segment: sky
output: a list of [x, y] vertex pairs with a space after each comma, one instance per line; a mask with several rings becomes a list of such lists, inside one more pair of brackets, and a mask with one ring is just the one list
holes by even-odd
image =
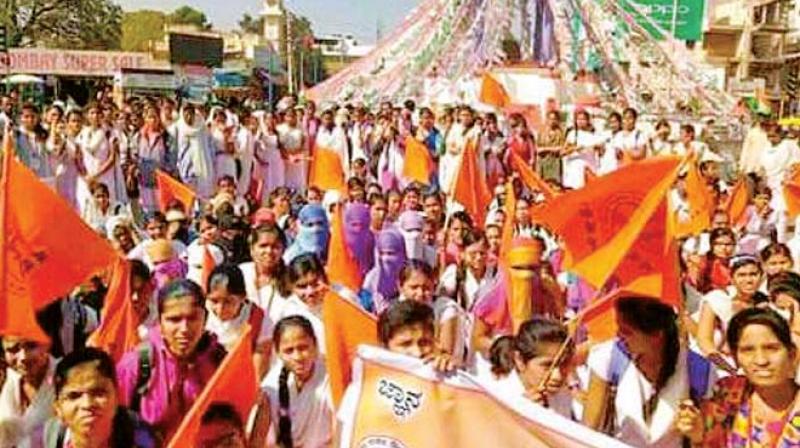
[[[352, 34], [363, 43], [375, 43], [376, 31], [379, 23], [384, 35], [394, 28], [418, 2], [418, 0], [284, 0], [285, 7], [310, 19], [316, 35], [335, 33]], [[151, 9], [171, 11], [183, 5], [187, 5], [203, 11], [216, 28], [226, 30], [235, 29], [239, 20], [245, 12], [254, 15], [261, 11], [264, 4], [263, 0], [115, 0], [126, 10]]]

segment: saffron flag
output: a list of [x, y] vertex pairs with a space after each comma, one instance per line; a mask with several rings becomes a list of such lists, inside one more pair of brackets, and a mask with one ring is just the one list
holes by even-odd
[[622, 168], [609, 175], [598, 178], [592, 187], [569, 192], [560, 195], [535, 212], [541, 223], [563, 238], [573, 261], [570, 271], [584, 278], [588, 283], [597, 288], [602, 288], [613, 277], [616, 284], [624, 285], [637, 278], [659, 272], [661, 267], [658, 262], [666, 250], [667, 219], [666, 194], [677, 177], [680, 163], [680, 158], [668, 157], [648, 159]]
[[710, 227], [711, 219], [715, 206], [714, 199], [703, 177], [695, 160], [691, 159], [688, 165], [688, 172], [685, 179], [685, 185], [690, 216], [687, 222], [677, 222], [676, 231], [678, 236], [696, 235], [704, 231]]
[[137, 330], [137, 321], [132, 304], [131, 275], [131, 266], [128, 260], [118, 258], [114, 266], [112, 277], [102, 310], [102, 319], [99, 327], [89, 338], [87, 345], [101, 349], [110, 354], [115, 361], [119, 361], [125, 353], [135, 348], [139, 342]]
[[309, 179], [309, 185], [314, 186], [323, 191], [332, 190], [345, 191], [346, 181], [341, 158], [337, 152], [329, 148], [317, 146], [314, 152]]
[[749, 203], [749, 195], [746, 182], [744, 179], [740, 179], [733, 188], [730, 193], [724, 208], [728, 216], [731, 225], [736, 225], [743, 217]]
[[515, 194], [513, 182], [508, 182], [506, 185], [506, 192], [504, 208], [504, 214], [505, 218], [503, 224], [501, 235], [501, 243], [499, 255], [498, 259], [502, 262], [504, 258], [512, 246], [515, 228], [516, 203], [517, 199]]
[[168, 447], [172, 448], [195, 447], [195, 437], [198, 433], [203, 415], [211, 404], [218, 402], [230, 404], [236, 409], [242, 421], [247, 421], [251, 411], [257, 400], [258, 394], [258, 388], [255, 369], [252, 359], [252, 339], [251, 334], [252, 328], [248, 325], [239, 338], [233, 348], [227, 355], [181, 422], [180, 426], [170, 440]]
[[430, 152], [426, 146], [411, 136], [407, 136], [405, 140], [405, 153], [403, 167], [403, 176], [409, 180], [419, 182], [426, 185], [430, 184], [430, 178], [434, 165]]
[[331, 237], [329, 245], [328, 258], [326, 266], [326, 271], [330, 284], [338, 284], [347, 288], [356, 293], [361, 289], [363, 279], [357, 262], [346, 243], [344, 232], [344, 221], [343, 217], [342, 206], [337, 206], [332, 218], [331, 227]]
[[800, 213], [800, 183], [789, 182], [784, 184], [783, 189], [784, 198], [787, 208], [787, 218], [792, 222]]
[[158, 194], [157, 198], [160, 210], [164, 212], [172, 202], [177, 201], [183, 205], [184, 211], [188, 214], [191, 212], [196, 196], [195, 192], [188, 186], [175, 179], [160, 169], [156, 169], [155, 173], [155, 177]]
[[358, 401], [340, 409], [339, 413], [343, 418], [340, 447], [365, 447], [369, 446], [446, 448], [455, 447], [496, 447], [623, 448], [627, 445], [583, 426], [537, 404], [520, 394], [511, 395], [492, 384], [460, 370], [452, 375], [442, 376], [418, 359], [392, 353], [374, 347], [360, 346], [358, 352], [353, 383]]
[[483, 75], [479, 97], [479, 100], [484, 103], [502, 109], [511, 106], [511, 100], [504, 86], [495, 78], [491, 74], [487, 73]]
[[[2, 249], [8, 263], [17, 266], [20, 276], [7, 276], [6, 280], [18, 283], [6, 286], [10, 296], [4, 298], [11, 301], [31, 301], [35, 310], [39, 309], [64, 295], [96, 273], [110, 267], [118, 256], [111, 245], [88, 226], [58, 194], [38, 179], [36, 175], [15, 159], [8, 156], [4, 168], [4, 197], [9, 199], [5, 206], [2, 232], [5, 238]], [[14, 151], [5, 151], [8, 155]]]
[[465, 207], [467, 212], [473, 219], [478, 227], [482, 228], [485, 221], [485, 217], [492, 198], [492, 194], [489, 190], [486, 179], [481, 173], [478, 166], [476, 150], [473, 143], [469, 143], [466, 147], [462, 156], [459, 171], [455, 180], [455, 184], [453, 190], [453, 199]]
[[3, 172], [0, 181], [0, 232], [0, 286], [0, 335], [10, 335], [30, 340], [47, 343], [49, 339], [36, 321], [33, 304], [30, 298], [31, 293], [29, 284], [24, 277], [23, 268], [18, 258], [9, 249], [9, 236], [6, 232], [10, 209], [9, 198], [9, 173], [13, 160], [14, 152], [10, 132], [6, 132], [3, 144]]
[[512, 167], [518, 172], [523, 183], [531, 190], [538, 191], [544, 196], [545, 202], [550, 200], [556, 196], [557, 194], [550, 185], [535, 173], [532, 168], [525, 163], [523, 159], [513, 152], [509, 152]]
[[331, 392], [335, 406], [338, 407], [344, 392], [351, 380], [351, 367], [359, 344], [378, 344], [377, 335], [377, 322], [373, 316], [366, 312], [357, 305], [331, 290], [326, 295], [323, 302], [323, 319], [325, 331], [327, 366], [330, 382]]

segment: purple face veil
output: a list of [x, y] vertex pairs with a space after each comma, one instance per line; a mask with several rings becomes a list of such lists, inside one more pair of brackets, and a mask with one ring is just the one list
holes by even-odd
[[370, 228], [370, 209], [366, 204], [356, 203], [348, 203], [344, 209], [344, 235], [346, 244], [356, 260], [358, 264], [361, 275], [363, 276], [374, 266], [375, 248], [375, 237]]
[[376, 258], [374, 266], [367, 275], [364, 281], [364, 289], [372, 293], [376, 311], [379, 314], [384, 310], [397, 298], [399, 291], [398, 281], [400, 273], [406, 262], [406, 250], [404, 240], [400, 232], [394, 229], [389, 229], [379, 232], [376, 242]]

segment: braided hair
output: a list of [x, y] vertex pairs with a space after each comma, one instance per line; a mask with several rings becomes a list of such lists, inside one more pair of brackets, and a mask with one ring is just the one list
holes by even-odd
[[[279, 375], [278, 386], [279, 416], [278, 420], [276, 441], [278, 446], [282, 448], [293, 448], [292, 431], [292, 425], [290, 411], [290, 393], [288, 381], [291, 371], [285, 366], [283, 366]], [[315, 344], [317, 344], [317, 339], [311, 323], [307, 318], [297, 315], [282, 318], [276, 325], [273, 334], [273, 340], [275, 345], [275, 349], [279, 350], [281, 338], [287, 329], [294, 327], [299, 328], [305, 333], [312, 338]]]

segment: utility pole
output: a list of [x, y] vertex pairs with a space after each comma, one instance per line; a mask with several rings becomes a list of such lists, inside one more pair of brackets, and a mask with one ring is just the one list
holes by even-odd
[[292, 22], [292, 15], [287, 13], [287, 30], [286, 34], [287, 60], [287, 64], [288, 78], [287, 80], [289, 93], [295, 93], [294, 84], [294, 68], [293, 64], [294, 60], [293, 55], [293, 45]]

